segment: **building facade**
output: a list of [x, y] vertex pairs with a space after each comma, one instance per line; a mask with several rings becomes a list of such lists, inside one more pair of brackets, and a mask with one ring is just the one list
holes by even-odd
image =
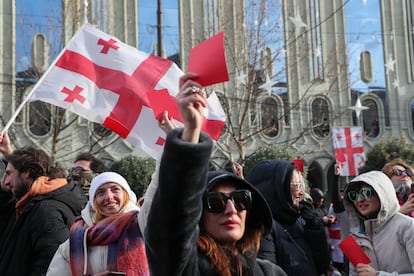
[[[394, 1], [334, 0], [246, 1], [242, 0], [181, 0], [177, 2], [179, 29], [177, 62], [185, 72], [190, 48], [222, 30], [225, 34], [226, 59], [230, 78], [228, 82], [212, 87], [220, 97], [228, 116], [226, 128], [216, 147], [213, 160], [214, 166], [224, 166], [229, 161], [242, 161], [261, 147], [271, 145], [292, 149], [298, 157], [303, 159], [308, 169], [307, 177], [311, 185], [328, 190], [335, 161], [332, 138], [332, 127], [362, 126], [364, 133], [364, 148], [367, 152], [383, 138], [404, 136], [408, 144], [414, 144], [414, 30], [414, 4], [409, 0]], [[79, 150], [94, 149], [105, 161], [117, 160], [128, 154], [143, 154], [103, 128], [67, 113], [61, 114], [56, 110], [34, 105], [25, 107], [10, 128], [15, 145], [36, 144], [55, 155], [57, 161], [67, 165]], [[86, 17], [91, 22], [130, 45], [140, 48], [140, 0], [112, 0], [90, 1], [86, 10], [83, 1], [64, 0], [62, 4], [62, 25], [63, 41], [67, 42]], [[19, 32], [16, 15], [16, 0], [0, 2], [1, 50], [0, 80], [1, 96], [1, 116], [4, 126], [14, 113], [25, 94], [33, 84], [16, 67], [16, 36]], [[38, 133], [33, 131], [43, 124], [38, 119], [53, 113], [60, 119]], [[349, 107], [355, 106], [358, 98], [364, 106], [370, 107], [358, 116]], [[58, 122], [71, 123], [68, 128], [63, 128], [57, 135], [51, 135]], [[38, 53], [42, 53], [42, 40], [40, 36]]]

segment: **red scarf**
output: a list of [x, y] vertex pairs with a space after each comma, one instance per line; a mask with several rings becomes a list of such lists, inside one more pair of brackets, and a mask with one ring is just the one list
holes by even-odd
[[89, 227], [85, 223], [82, 218], [77, 219], [71, 228], [69, 237], [70, 243], [70, 263], [73, 276], [93, 275], [87, 257], [85, 262], [86, 253], [85, 246], [91, 245], [95, 246], [108, 245], [107, 271], [125, 272], [129, 276], [149, 276], [149, 271], [142, 234], [139, 228], [137, 217], [138, 211], [132, 211], [126, 213], [110, 216]]

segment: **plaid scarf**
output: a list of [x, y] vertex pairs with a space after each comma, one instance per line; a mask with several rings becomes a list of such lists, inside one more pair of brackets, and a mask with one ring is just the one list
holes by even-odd
[[78, 218], [71, 227], [69, 239], [70, 243], [70, 265], [73, 276], [93, 275], [91, 269], [87, 255], [87, 246], [91, 245], [93, 246], [108, 245], [107, 271], [125, 272], [129, 276], [149, 276], [149, 271], [142, 234], [139, 228], [137, 217], [138, 211], [131, 211], [126, 213], [114, 215], [106, 218], [90, 227], [87, 226], [82, 218]]

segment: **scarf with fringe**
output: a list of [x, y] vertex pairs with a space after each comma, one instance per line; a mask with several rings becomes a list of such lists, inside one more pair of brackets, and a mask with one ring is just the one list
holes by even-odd
[[73, 276], [93, 275], [91, 269], [87, 255], [87, 246], [101, 246], [108, 245], [107, 270], [110, 271], [123, 272], [130, 276], [149, 276], [149, 271], [142, 234], [139, 228], [137, 217], [138, 211], [131, 211], [126, 213], [114, 215], [106, 218], [90, 227], [87, 226], [82, 218], [78, 218], [71, 227], [69, 239], [70, 243], [70, 265]]

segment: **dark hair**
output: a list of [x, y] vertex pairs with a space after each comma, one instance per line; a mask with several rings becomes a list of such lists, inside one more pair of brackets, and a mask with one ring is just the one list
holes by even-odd
[[[201, 230], [197, 244], [199, 250], [205, 254], [209, 260], [212, 266], [212, 268], [217, 275], [227, 276], [236, 275], [240, 275], [243, 270], [243, 262], [240, 258], [240, 254], [234, 254], [233, 249], [221, 246], [218, 242], [206, 233]], [[256, 258], [260, 245], [260, 240], [263, 233], [257, 229], [245, 234], [241, 239], [236, 242], [236, 247], [239, 252], [253, 258]]]
[[[209, 171], [206, 193], [225, 182], [231, 182], [238, 188], [249, 189], [252, 193], [253, 202], [252, 208], [247, 211], [245, 226], [245, 231], [241, 239], [237, 241], [233, 248], [223, 246], [206, 232], [202, 226], [206, 210], [205, 209], [199, 222], [200, 228], [200, 234], [197, 243], [198, 249], [206, 255], [210, 262], [214, 271], [218, 275], [226, 276], [237, 275], [241, 275], [243, 271], [243, 262], [240, 257], [241, 254], [255, 258], [258, 252], [262, 235], [266, 234], [271, 231], [272, 219], [270, 209], [262, 195], [248, 182], [234, 174], [227, 171]], [[233, 254], [236, 249], [240, 254]]]
[[88, 161], [90, 161], [90, 169], [95, 173], [99, 174], [104, 172], [108, 170], [107, 169], [104, 163], [104, 162], [97, 158], [95, 156], [88, 152], [85, 152], [78, 154], [75, 159], [75, 162], [83, 160]]
[[317, 188], [312, 188], [309, 194], [310, 194], [311, 197], [314, 203], [315, 203], [319, 200], [323, 198], [324, 199], [325, 199], [325, 195], [323, 191], [321, 189]]
[[50, 157], [46, 152], [40, 149], [35, 148], [31, 146], [24, 146], [26, 147], [19, 148], [13, 151], [13, 153], [5, 156], [5, 160], [11, 163], [16, 170], [20, 172], [29, 172], [29, 176], [34, 180], [41, 176], [47, 176], [51, 179], [63, 177], [64, 173], [59, 167], [52, 166]]

